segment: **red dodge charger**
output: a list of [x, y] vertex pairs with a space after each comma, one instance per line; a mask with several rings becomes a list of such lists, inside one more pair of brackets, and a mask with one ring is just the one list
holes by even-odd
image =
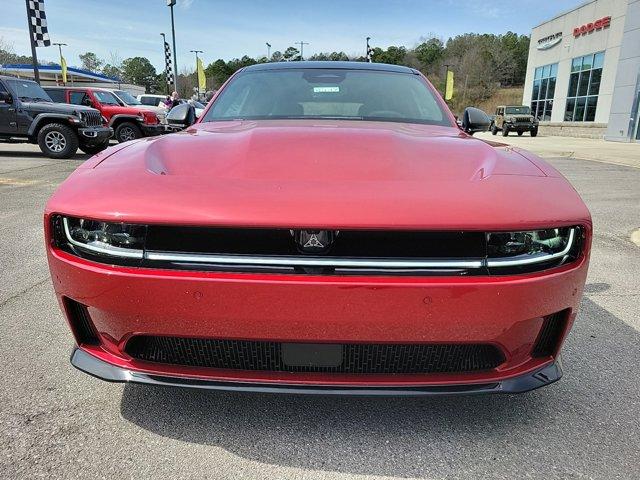
[[[374, 395], [410, 395], [526, 391], [555, 382], [562, 374], [560, 350], [576, 316], [587, 273], [592, 229], [590, 214], [574, 188], [552, 167], [527, 151], [477, 139], [464, 132], [432, 85], [416, 70], [401, 66], [343, 62], [293, 62], [255, 65], [238, 71], [222, 88], [196, 123], [188, 105], [172, 110], [170, 121], [189, 126], [181, 133], [133, 141], [110, 148], [86, 161], [60, 187], [47, 204], [44, 221], [49, 265], [56, 294], [76, 342], [70, 361], [79, 369], [104, 380], [227, 390]], [[469, 132], [485, 129], [488, 123], [480, 110], [466, 110], [462, 127]]]

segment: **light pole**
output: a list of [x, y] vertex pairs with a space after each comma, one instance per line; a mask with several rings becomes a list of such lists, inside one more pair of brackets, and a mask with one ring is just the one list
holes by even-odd
[[66, 43], [62, 43], [52, 42], [52, 45], [55, 45], [59, 47], [60, 65], [63, 72], [63, 85], [66, 85], [64, 70], [66, 70], [66, 66], [63, 71], [63, 58], [62, 53], [61, 46], [67, 46], [67, 44]]
[[295, 42], [295, 44], [300, 45], [300, 58], [301, 62], [303, 59], [304, 61], [303, 50], [304, 45], [309, 45], [309, 43], [302, 41], [298, 42]]
[[198, 53], [204, 53], [203, 51], [199, 50], [190, 50], [191, 53], [195, 53], [196, 61], [196, 68], [198, 64]]
[[271, 44], [267, 42], [266, 41], [267, 51], [267, 61], [271, 60], [270, 59], [270, 54]]
[[176, 5], [176, 0], [166, 0], [171, 12], [171, 17], [172, 39], [173, 46], [174, 68], [174, 85], [175, 91], [178, 91], [178, 71], [176, 49], [175, 31], [174, 16], [174, 11], [173, 7]]

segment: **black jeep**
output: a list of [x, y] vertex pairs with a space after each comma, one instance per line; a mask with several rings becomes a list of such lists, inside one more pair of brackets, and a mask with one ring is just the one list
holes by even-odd
[[85, 153], [94, 154], [107, 148], [109, 139], [113, 134], [113, 130], [103, 125], [103, 120], [99, 111], [85, 106], [55, 103], [37, 82], [0, 75], [0, 141], [12, 141], [37, 143], [44, 154], [51, 158], [71, 158], [79, 148]]

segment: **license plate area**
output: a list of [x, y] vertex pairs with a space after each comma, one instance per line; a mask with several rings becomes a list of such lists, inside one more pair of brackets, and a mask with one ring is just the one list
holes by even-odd
[[295, 367], [337, 367], [342, 364], [343, 350], [343, 346], [338, 344], [321, 344], [299, 343], [281, 343], [282, 361], [286, 366]]

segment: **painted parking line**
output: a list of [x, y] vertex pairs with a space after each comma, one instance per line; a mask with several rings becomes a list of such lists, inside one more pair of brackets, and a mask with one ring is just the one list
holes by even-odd
[[36, 180], [24, 180], [0, 177], [0, 185], [19, 186], [27, 186], [37, 184], [43, 182]]

